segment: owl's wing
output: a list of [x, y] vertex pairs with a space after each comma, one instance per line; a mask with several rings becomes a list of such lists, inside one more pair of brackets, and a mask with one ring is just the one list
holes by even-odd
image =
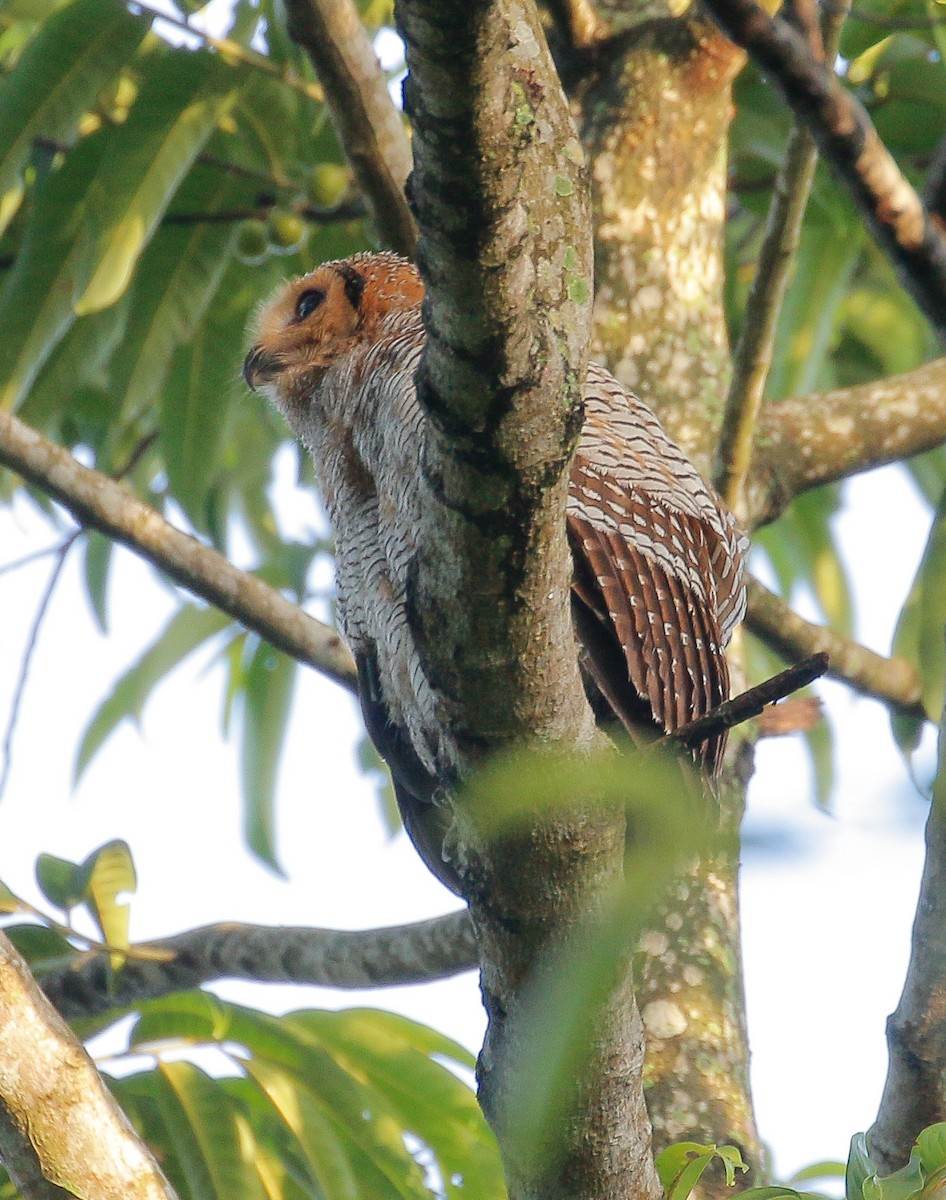
[[[745, 593], [742, 577], [743, 539], [693, 467], [663, 431], [651, 412], [599, 367], [589, 374], [585, 430], [570, 478], [567, 524], [574, 559], [573, 606], [584, 666], [613, 712], [632, 733], [644, 722], [670, 732], [707, 713], [729, 696], [729, 674], [724, 652], [732, 629], [744, 613]], [[719, 733], [696, 750], [697, 756], [714, 774], [721, 762], [726, 736]]]

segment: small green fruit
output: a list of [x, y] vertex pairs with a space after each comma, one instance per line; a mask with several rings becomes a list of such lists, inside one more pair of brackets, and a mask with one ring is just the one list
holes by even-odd
[[237, 226], [235, 252], [240, 261], [248, 265], [258, 265], [266, 259], [269, 251], [269, 237], [266, 223], [257, 219], [246, 219]]
[[312, 172], [310, 180], [310, 193], [314, 202], [323, 207], [330, 207], [336, 204], [347, 191], [350, 183], [349, 172], [343, 165], [325, 162], [316, 166]]
[[267, 230], [270, 248], [276, 254], [290, 254], [299, 249], [308, 237], [308, 228], [306, 222], [298, 214], [282, 209], [273, 209], [268, 217]]

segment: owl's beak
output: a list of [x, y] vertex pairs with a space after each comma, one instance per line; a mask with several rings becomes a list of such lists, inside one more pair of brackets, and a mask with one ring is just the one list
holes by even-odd
[[271, 380], [279, 372], [280, 364], [277, 358], [269, 353], [261, 346], [257, 345], [251, 349], [244, 360], [243, 369], [243, 378], [251, 390], [257, 390], [259, 386]]

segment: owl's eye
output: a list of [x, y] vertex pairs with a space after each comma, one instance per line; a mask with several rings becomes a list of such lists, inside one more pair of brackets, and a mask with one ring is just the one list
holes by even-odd
[[326, 293], [320, 289], [307, 289], [300, 294], [297, 300], [294, 319], [298, 322], [303, 321], [319, 307], [325, 299]]

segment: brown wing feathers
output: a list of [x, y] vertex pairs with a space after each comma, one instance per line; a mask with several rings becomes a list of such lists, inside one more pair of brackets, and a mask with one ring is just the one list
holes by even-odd
[[[654, 721], [669, 733], [711, 710], [728, 696], [728, 670], [722, 647], [722, 635], [714, 608], [716, 567], [702, 523], [687, 514], [673, 512], [640, 492], [621, 493], [578, 458], [573, 469], [568, 524], [575, 565], [573, 600], [585, 667], [619, 719], [633, 732], [640, 730], [642, 718]], [[726, 739], [718, 737], [709, 740], [696, 752], [710, 771], [717, 771]]]

